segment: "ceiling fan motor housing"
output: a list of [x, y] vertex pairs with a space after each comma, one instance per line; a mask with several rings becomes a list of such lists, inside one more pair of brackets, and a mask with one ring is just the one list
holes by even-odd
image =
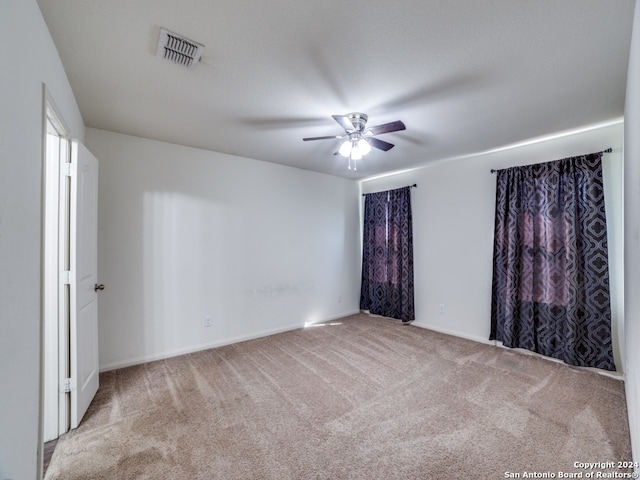
[[369, 117], [365, 114], [357, 112], [353, 112], [346, 115], [346, 117], [350, 120], [356, 131], [361, 132], [363, 131]]

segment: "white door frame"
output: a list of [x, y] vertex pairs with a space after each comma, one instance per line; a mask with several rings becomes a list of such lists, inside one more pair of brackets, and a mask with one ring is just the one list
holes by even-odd
[[[42, 417], [43, 441], [49, 441], [68, 431], [69, 420], [68, 415], [68, 395], [61, 386], [61, 379], [68, 377], [68, 288], [61, 277], [61, 272], [68, 269], [69, 254], [68, 205], [68, 186], [62, 165], [70, 161], [70, 146], [69, 131], [45, 85], [44, 87], [43, 102], [43, 156], [44, 160], [43, 203], [43, 282], [42, 375], [43, 386]], [[57, 137], [50, 137], [51, 132]]]

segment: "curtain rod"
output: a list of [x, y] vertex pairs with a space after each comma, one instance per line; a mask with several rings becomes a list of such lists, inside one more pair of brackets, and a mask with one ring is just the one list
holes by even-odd
[[[612, 148], [610, 146], [609, 148], [602, 151], [593, 153], [594, 154], [606, 153], [610, 153], [612, 152]], [[491, 174], [497, 173], [496, 172], [499, 170], [493, 169], [490, 170]]]
[[[417, 184], [414, 183], [413, 185], [409, 185], [409, 188], [417, 188]], [[362, 194], [363, 197], [367, 195], [368, 194]], [[400, 188], [402, 188], [401, 186]]]

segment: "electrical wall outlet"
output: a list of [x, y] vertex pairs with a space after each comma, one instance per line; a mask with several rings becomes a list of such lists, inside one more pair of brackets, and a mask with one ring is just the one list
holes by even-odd
[[211, 327], [212, 325], [212, 319], [211, 315], [206, 315], [204, 319], [204, 326], [207, 327]]
[[440, 314], [444, 314], [445, 312], [445, 306], [444, 304], [440, 304], [439, 307], [439, 312]]

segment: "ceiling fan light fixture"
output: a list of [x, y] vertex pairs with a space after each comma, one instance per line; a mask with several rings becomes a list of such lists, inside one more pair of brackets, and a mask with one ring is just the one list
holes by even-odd
[[357, 144], [355, 147], [351, 149], [351, 153], [350, 158], [353, 160], [358, 160], [362, 159], [362, 154], [357, 146]]
[[365, 138], [362, 137], [358, 140], [357, 145], [357, 149], [361, 156], [364, 156], [371, 152], [371, 147], [369, 143]]
[[339, 149], [339, 154], [343, 156], [344, 157], [349, 157], [351, 153], [352, 149], [352, 142], [349, 138], [349, 140], [345, 140], [342, 144]]
[[341, 145], [339, 149], [339, 154], [345, 157], [350, 157], [354, 159], [359, 159], [371, 152], [371, 147], [368, 141], [361, 135], [352, 135], [350, 139], [344, 141]]

